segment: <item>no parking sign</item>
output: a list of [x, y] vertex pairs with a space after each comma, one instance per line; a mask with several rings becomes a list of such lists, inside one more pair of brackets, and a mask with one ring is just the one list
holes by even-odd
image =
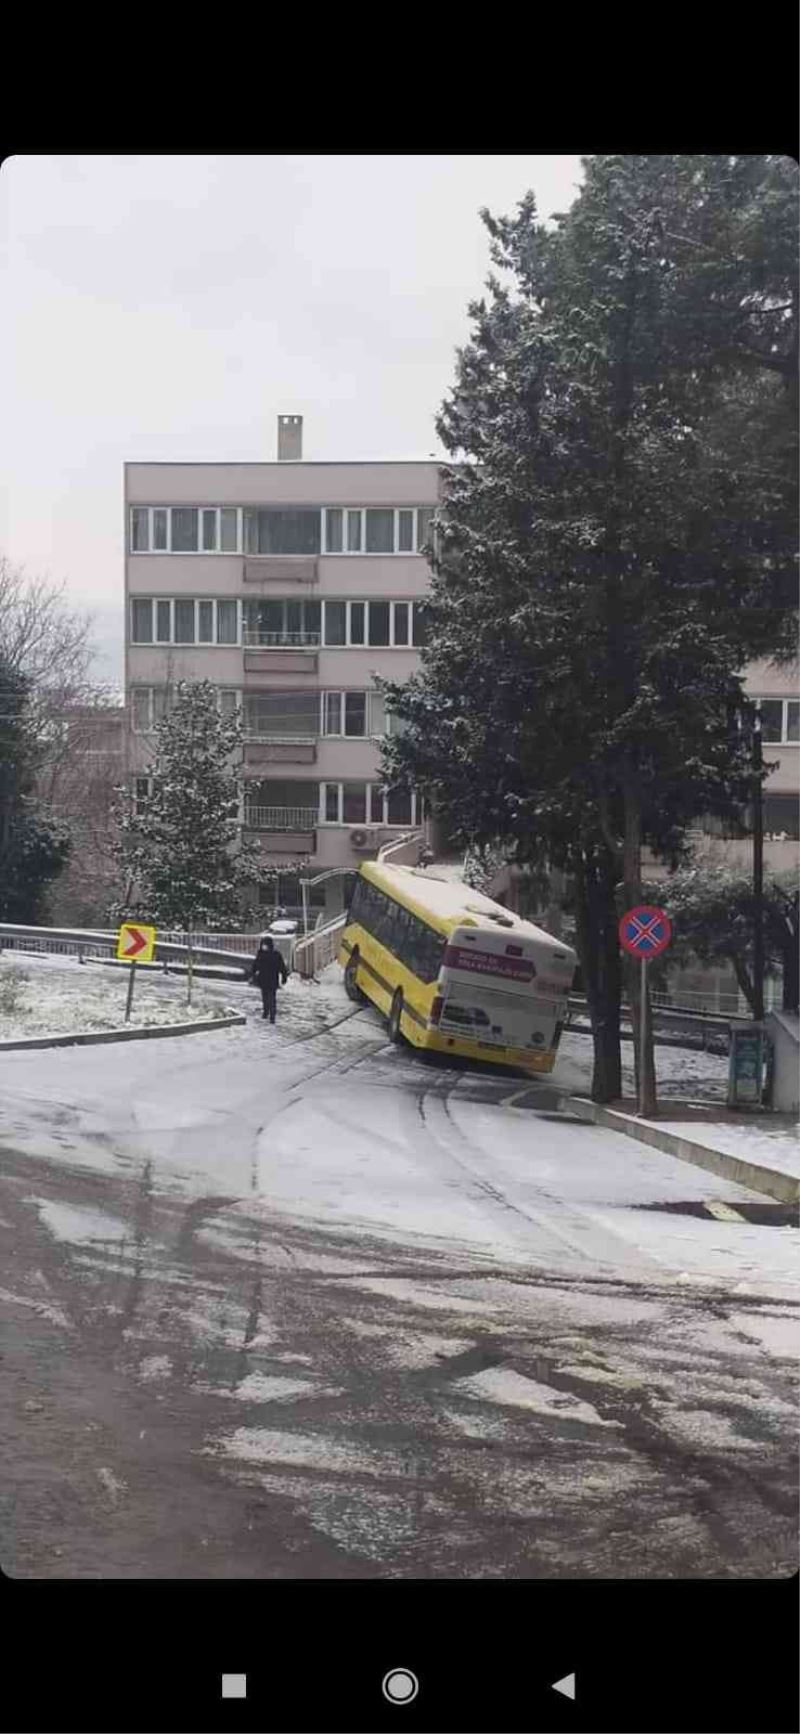
[[672, 932], [671, 923], [665, 911], [656, 906], [641, 905], [631, 908], [621, 919], [618, 927], [620, 943], [627, 952], [647, 960], [660, 954], [670, 944]]
[[626, 912], [620, 920], [618, 930], [621, 945], [630, 954], [641, 959], [640, 1006], [639, 1072], [639, 1116], [644, 1114], [644, 1055], [646, 1032], [646, 974], [647, 962], [662, 953], [670, 944], [672, 933], [671, 922], [665, 911], [656, 906], [638, 905]]

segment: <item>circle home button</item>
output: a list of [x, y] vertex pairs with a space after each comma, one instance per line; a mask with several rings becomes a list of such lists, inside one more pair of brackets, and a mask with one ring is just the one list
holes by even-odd
[[411, 1702], [417, 1695], [419, 1688], [419, 1682], [414, 1673], [405, 1668], [397, 1668], [389, 1671], [384, 1677], [382, 1684], [382, 1692], [389, 1702], [399, 1705]]

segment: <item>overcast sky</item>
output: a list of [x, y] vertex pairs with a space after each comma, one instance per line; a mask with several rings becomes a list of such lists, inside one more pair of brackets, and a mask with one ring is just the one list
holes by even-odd
[[304, 457], [326, 459], [441, 456], [432, 421], [453, 377], [454, 351], [468, 337], [467, 303], [481, 292], [490, 261], [479, 207], [507, 215], [530, 187], [543, 218], [570, 205], [582, 178], [579, 156], [18, 156], [0, 170], [0, 217], [6, 248], [1, 339], [4, 390], [0, 550], [33, 571], [66, 580], [72, 605], [93, 610], [99, 647], [98, 678], [121, 683], [123, 616], [122, 465], [127, 460], [274, 460], [278, 413], [304, 415]]

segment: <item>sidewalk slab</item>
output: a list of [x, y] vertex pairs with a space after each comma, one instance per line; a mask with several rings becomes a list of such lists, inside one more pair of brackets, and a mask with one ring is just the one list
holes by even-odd
[[674, 1100], [664, 1105], [657, 1121], [638, 1118], [635, 1102], [621, 1101], [618, 1107], [606, 1107], [579, 1095], [562, 1095], [559, 1104], [579, 1117], [628, 1135], [685, 1161], [788, 1204], [800, 1203], [800, 1151], [796, 1122], [788, 1115], [745, 1116], [727, 1112], [713, 1103], [706, 1107]]
[[130, 1026], [102, 1031], [61, 1033], [51, 1036], [39, 1036], [0, 1040], [0, 1055], [4, 1052], [41, 1049], [171, 1037], [221, 1030], [236, 1025], [246, 1024], [248, 1020], [243, 1014], [231, 1014], [223, 1017], [211, 1019], [198, 1019], [182, 1023], [155, 1025]]

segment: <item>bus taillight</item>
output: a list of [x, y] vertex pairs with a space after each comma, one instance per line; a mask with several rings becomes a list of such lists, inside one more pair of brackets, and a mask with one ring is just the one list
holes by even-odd
[[438, 1026], [440, 1020], [443, 1004], [443, 996], [438, 994], [434, 998], [431, 1008], [429, 1023], [432, 1026]]

